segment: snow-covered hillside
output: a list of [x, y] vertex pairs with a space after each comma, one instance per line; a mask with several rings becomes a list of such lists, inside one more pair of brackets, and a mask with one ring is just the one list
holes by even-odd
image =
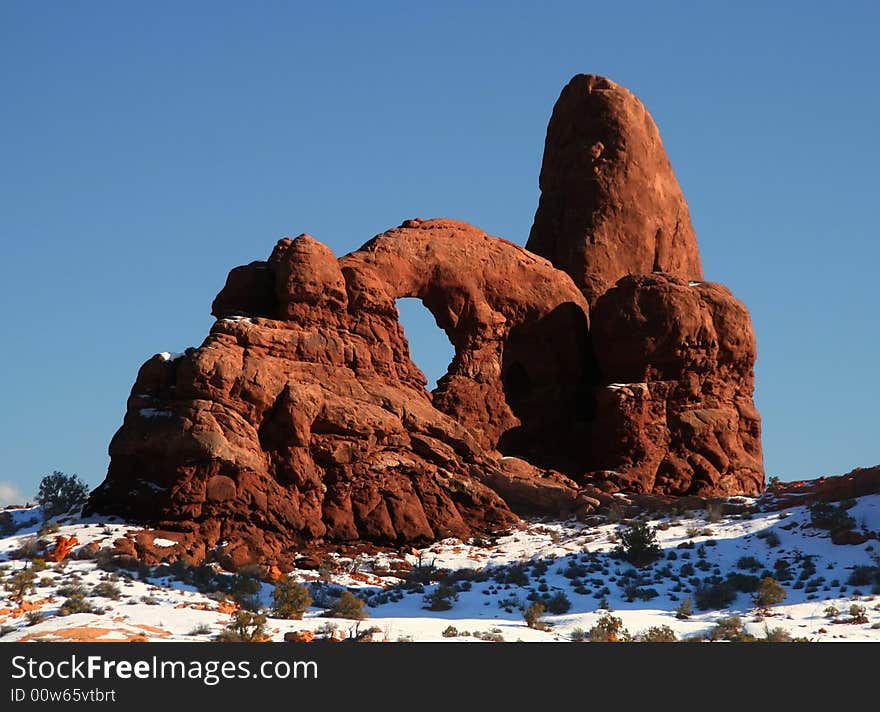
[[[336, 628], [336, 638], [352, 636], [374, 626], [373, 639], [428, 641], [563, 641], [597, 638], [616, 617], [624, 629], [615, 637], [626, 639], [625, 635], [674, 638], [724, 638], [739, 616], [745, 635], [818, 641], [880, 641], [880, 541], [872, 537], [859, 544], [835, 545], [826, 530], [815, 526], [807, 506], [765, 512], [767, 499], [736, 498], [742, 513], [722, 516], [715, 511], [699, 510], [639, 518], [655, 530], [661, 558], [639, 569], [614, 552], [632, 520], [531, 521], [522, 529], [490, 541], [447, 540], [418, 551], [397, 555], [389, 553], [346, 559], [330, 554], [318, 569], [294, 570], [292, 578], [308, 585], [313, 599], [328, 607], [345, 587], [367, 603], [368, 618], [362, 622], [324, 617], [325, 610], [314, 603], [301, 621], [271, 616], [273, 583], [264, 580], [257, 595], [268, 616], [266, 631], [274, 641], [293, 631], [317, 631], [318, 639]], [[35, 588], [16, 600], [13, 582], [17, 573], [34, 565], [29, 557], [15, 558], [16, 552], [34, 556], [34, 542], [43, 524], [39, 508], [7, 510], [20, 530], [0, 540], [0, 624], [4, 633], [0, 641], [55, 640], [214, 640], [227, 626], [233, 606], [223, 593], [208, 592], [232, 577], [221, 573], [199, 586], [179, 567], [120, 569], [101, 551], [87, 559], [74, 558], [36, 572]], [[42, 531], [45, 539], [75, 535], [79, 543], [74, 555], [92, 542], [105, 549], [132, 527], [107, 518], [56, 517], [57, 531]], [[880, 494], [860, 498], [846, 512], [858, 533], [880, 531]], [[785, 599], [762, 613], [755, 605], [751, 591], [767, 576], [776, 579], [785, 590]], [[548, 609], [535, 627], [526, 626], [522, 612], [537, 601]], [[430, 611], [426, 599], [439, 588], [448, 610]], [[722, 600], [720, 607], [698, 608], [708, 598]], [[92, 607], [101, 611], [62, 613]], [[62, 606], [73, 595], [76, 605]]]

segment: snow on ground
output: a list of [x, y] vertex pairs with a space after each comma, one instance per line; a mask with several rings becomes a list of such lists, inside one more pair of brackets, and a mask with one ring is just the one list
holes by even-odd
[[[735, 498], [745, 512], [722, 517], [705, 509], [640, 520], [654, 528], [663, 556], [652, 564], [637, 569], [614, 552], [629, 523], [598, 518], [591, 524], [575, 521], [528, 521], [523, 529], [483, 541], [445, 540], [416, 552], [343, 558], [330, 554], [319, 570], [295, 570], [290, 577], [309, 586], [315, 602], [301, 621], [268, 616], [267, 631], [274, 641], [294, 630], [328, 631], [328, 623], [344, 635], [375, 626], [387, 640], [454, 641], [485, 639], [512, 641], [568, 641], [592, 629], [603, 616], [615, 616], [632, 635], [666, 625], [681, 639], [706, 636], [724, 617], [740, 616], [747, 632], [761, 639], [773, 628], [808, 641], [880, 641], [880, 541], [872, 538], [859, 545], [834, 545], [827, 531], [812, 526], [809, 508], [801, 506], [778, 511], [762, 511], [763, 499]], [[167, 566], [128, 571], [116, 567], [99, 553], [95, 559], [72, 559], [37, 572], [36, 588], [20, 607], [9, 590], [0, 590], [0, 640], [212, 640], [229, 624], [231, 607], [222, 594], [200, 592], [194, 582], [182, 583], [179, 571]], [[741, 591], [719, 609], [698, 610], [695, 586], [728, 579], [730, 575], [745, 590], [770, 574], [786, 588], [786, 598], [761, 617], [748, 592]], [[7, 510], [17, 531], [0, 539], [0, 587], [9, 583], [15, 573], [31, 565], [29, 559], [11, 556], [34, 540], [44, 521], [38, 507]], [[81, 547], [92, 542], [106, 550], [120, 535], [138, 529], [111, 518], [70, 516], [51, 519], [59, 527], [44, 538], [76, 535]], [[367, 602], [368, 619], [362, 622], [324, 617], [325, 609], [345, 587]], [[847, 511], [858, 531], [880, 531], [880, 494], [861, 498]], [[59, 615], [66, 596], [77, 585], [86, 591], [86, 601], [104, 612]], [[442, 580], [456, 587], [449, 610], [427, 611], [425, 598], [436, 591]], [[557, 602], [544, 617], [546, 630], [526, 626], [522, 611], [538, 600]], [[273, 584], [264, 581], [257, 596], [264, 606], [271, 607]], [[694, 605], [689, 618], [675, 615], [686, 598]], [[852, 622], [852, 606], [863, 607], [866, 622]], [[217, 574], [215, 581], [230, 580], [230, 574]]]

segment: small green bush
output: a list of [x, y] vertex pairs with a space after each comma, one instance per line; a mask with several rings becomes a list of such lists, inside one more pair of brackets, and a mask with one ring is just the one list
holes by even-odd
[[695, 586], [693, 591], [695, 604], [699, 610], [719, 610], [727, 607], [736, 599], [736, 591], [730, 584], [725, 581], [713, 583], [709, 583], [704, 581]]
[[32, 626], [36, 625], [46, 619], [46, 613], [41, 610], [31, 610], [26, 615], [27, 625]]
[[865, 566], [855, 566], [852, 570], [847, 580], [847, 584], [853, 586], [862, 587], [871, 586], [880, 583], [880, 567], [872, 566]]
[[543, 603], [539, 602], [535, 602], [526, 609], [523, 614], [523, 618], [529, 628], [540, 630], [546, 630], [548, 626], [543, 620], [543, 617], [546, 609]]
[[313, 600], [307, 587], [294, 581], [288, 577], [282, 577], [276, 584], [272, 594], [274, 615], [281, 618], [300, 620], [311, 605]]
[[684, 598], [676, 609], [675, 614], [677, 619], [682, 620], [689, 619], [693, 612], [692, 607], [692, 603], [690, 598]]
[[786, 643], [793, 642], [791, 634], [781, 627], [776, 627], [772, 629], [768, 629], [765, 625], [765, 632], [764, 641], [775, 643]]
[[15, 572], [5, 583], [5, 589], [10, 595], [11, 600], [21, 602], [26, 595], [35, 591], [35, 587], [36, 573], [31, 569], [25, 569]]
[[265, 615], [245, 610], [238, 610], [233, 613], [225, 630], [220, 634], [219, 639], [225, 642], [263, 642], [270, 639], [265, 630], [267, 619]]
[[617, 549], [618, 553], [622, 555], [624, 559], [637, 566], [644, 566], [662, 557], [662, 550], [657, 542], [655, 529], [646, 523], [636, 521], [620, 534], [620, 545]]
[[231, 598], [243, 609], [257, 613], [260, 608], [259, 596], [262, 586], [259, 577], [264, 573], [261, 567], [248, 566], [240, 568], [232, 580], [229, 593]]
[[787, 597], [787, 590], [777, 581], [771, 577], [765, 577], [761, 581], [753, 597], [753, 601], [758, 608], [766, 609], [773, 605], [780, 603]]
[[547, 599], [545, 603], [547, 612], [553, 615], [561, 615], [567, 613], [571, 607], [571, 601], [564, 592], [559, 591]]
[[101, 613], [101, 609], [96, 608], [86, 599], [84, 595], [78, 594], [67, 597], [59, 608], [58, 616], [65, 616], [77, 613]]
[[425, 595], [424, 600], [426, 604], [425, 608], [432, 611], [443, 611], [451, 609], [454, 601], [458, 600], [458, 592], [455, 586], [445, 583], [437, 586], [434, 591]]
[[737, 616], [728, 616], [718, 620], [715, 626], [708, 634], [708, 639], [714, 641], [725, 640], [735, 642], [744, 642], [753, 637], [748, 635], [744, 631], [742, 619]]
[[121, 591], [118, 586], [109, 582], [100, 582], [92, 588], [91, 595], [117, 600], [121, 597]]
[[596, 625], [591, 628], [587, 635], [590, 642], [624, 642], [631, 639], [630, 635], [623, 626], [623, 623], [621, 619], [606, 613], [598, 619]]
[[855, 520], [847, 514], [847, 510], [855, 504], [852, 500], [847, 500], [839, 503], [837, 506], [827, 502], [815, 502], [810, 507], [811, 523], [818, 528], [834, 531], [850, 529], [855, 526]]
[[855, 624], [864, 624], [868, 622], [867, 611], [866, 607], [856, 604], [850, 605], [849, 613], [851, 617], [850, 623]]
[[640, 633], [636, 636], [635, 640], [639, 642], [659, 643], [664, 642], [677, 642], [677, 637], [674, 631], [667, 625], [658, 626], [652, 627]]
[[744, 556], [739, 558], [736, 564], [737, 568], [752, 572], [760, 571], [763, 567], [763, 565], [758, 559], [753, 556]]
[[343, 591], [333, 606], [329, 609], [325, 615], [329, 617], [343, 618], [355, 620], [362, 620], [368, 617], [368, 614], [364, 608], [366, 602], [358, 598], [348, 591]]
[[753, 593], [757, 591], [761, 581], [757, 576], [733, 572], [727, 574], [727, 581], [736, 591], [746, 593]]

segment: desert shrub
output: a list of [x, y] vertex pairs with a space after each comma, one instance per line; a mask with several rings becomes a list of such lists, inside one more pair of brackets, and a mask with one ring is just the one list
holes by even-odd
[[866, 607], [860, 605], [854, 604], [850, 606], [849, 613], [851, 617], [849, 622], [853, 624], [864, 624], [868, 622], [867, 611]]
[[812, 525], [818, 528], [830, 530], [832, 531], [850, 529], [855, 526], [855, 520], [846, 511], [854, 505], [853, 500], [845, 500], [836, 505], [826, 502], [814, 502], [809, 508]]
[[713, 629], [708, 633], [708, 639], [714, 641], [724, 640], [738, 642], [745, 642], [753, 638], [744, 632], [743, 623], [741, 618], [737, 616], [730, 616], [719, 619]]
[[707, 520], [711, 523], [717, 523], [721, 521], [723, 517], [723, 505], [721, 501], [715, 500], [711, 500], [707, 502], [706, 509]]
[[787, 597], [787, 590], [777, 581], [771, 577], [765, 577], [761, 581], [753, 597], [753, 601], [758, 608], [764, 609], [781, 602]]
[[270, 639], [265, 630], [267, 619], [265, 615], [245, 610], [238, 610], [232, 613], [231, 618], [224, 631], [220, 634], [219, 639], [225, 642], [263, 642]]
[[103, 611], [93, 606], [85, 597], [83, 593], [77, 592], [77, 593], [66, 598], [66, 599], [59, 608], [58, 613], [59, 616], [65, 616], [77, 613], [99, 613]]
[[424, 600], [427, 605], [423, 607], [433, 611], [443, 611], [451, 609], [454, 601], [458, 600], [458, 592], [455, 586], [445, 583], [439, 585], [430, 593], [425, 595]]
[[118, 600], [121, 596], [121, 590], [115, 584], [108, 582], [102, 582], [97, 584], [92, 588], [91, 595], [109, 598], [113, 600]]
[[36, 501], [42, 506], [44, 513], [48, 517], [67, 512], [72, 507], [85, 501], [89, 493], [89, 487], [75, 474], [69, 475], [54, 470], [52, 474], [44, 476], [40, 482]]
[[36, 625], [46, 619], [46, 613], [40, 610], [32, 610], [27, 613], [25, 617], [26, 617], [27, 625], [32, 626]]
[[791, 634], [781, 627], [776, 627], [772, 629], [768, 629], [765, 625], [765, 632], [764, 641], [775, 643], [788, 643], [793, 641]]
[[524, 566], [516, 564], [501, 570], [495, 579], [498, 583], [515, 585], [523, 587], [528, 585], [529, 581], [529, 576]]
[[685, 577], [689, 577], [695, 575], [695, 569], [692, 563], [685, 563], [680, 567], [679, 571], [679, 575]]
[[356, 597], [349, 591], [343, 591], [335, 603], [324, 615], [330, 617], [343, 618], [355, 620], [362, 620], [368, 617], [368, 613], [364, 609], [365, 603], [363, 600]]
[[575, 579], [583, 577], [587, 575], [588, 571], [587, 567], [572, 561], [563, 572], [563, 576], [569, 579]]
[[693, 587], [694, 602], [699, 610], [716, 610], [725, 608], [731, 604], [736, 598], [736, 591], [730, 584], [725, 581], [711, 583], [704, 581]]
[[446, 638], [457, 637], [459, 634], [458, 630], [454, 626], [450, 625], [442, 631], [442, 636]]
[[730, 572], [727, 576], [728, 583], [737, 591], [745, 593], [754, 593], [759, 587], [761, 579], [753, 575], [743, 574], [736, 572]]
[[702, 525], [691, 524], [686, 527], [685, 531], [686, 535], [690, 538], [694, 538], [701, 535], [703, 531]]
[[684, 598], [676, 609], [675, 614], [677, 619], [684, 620], [689, 619], [693, 612], [692, 607], [692, 603], [690, 598]]
[[568, 612], [571, 607], [571, 601], [564, 592], [558, 591], [552, 596], [548, 598], [545, 602], [547, 612], [554, 615], [560, 615]]
[[824, 615], [828, 618], [836, 618], [840, 614], [840, 610], [836, 606], [830, 605], [824, 609]]
[[529, 628], [540, 630], [547, 630], [548, 626], [543, 620], [543, 617], [546, 609], [543, 603], [539, 602], [535, 602], [526, 609], [523, 614], [523, 618]]
[[313, 601], [307, 587], [294, 581], [287, 577], [282, 577], [276, 584], [272, 594], [274, 615], [281, 618], [300, 620]]
[[570, 636], [570, 640], [573, 642], [585, 642], [588, 638], [588, 633], [581, 628], [577, 627], [571, 631]]
[[769, 530], [765, 530], [758, 533], [757, 536], [763, 540], [768, 547], [773, 548], [780, 546], [781, 540], [779, 536], [775, 531]]
[[620, 545], [617, 550], [627, 561], [638, 566], [644, 566], [656, 560], [662, 556], [662, 551], [656, 539], [656, 531], [649, 524], [642, 522], [634, 522], [620, 534]]
[[35, 591], [35, 586], [36, 574], [30, 569], [25, 569], [16, 572], [6, 580], [4, 587], [6, 591], [10, 593], [10, 598], [14, 601], [21, 602], [26, 595]]
[[211, 633], [212, 631], [211, 627], [207, 624], [199, 624], [189, 631], [187, 635], [192, 636], [206, 635]]
[[494, 628], [489, 631], [474, 631], [473, 636], [479, 639], [489, 642], [504, 642], [504, 638], [500, 628]]
[[760, 571], [763, 567], [763, 565], [758, 559], [753, 556], [744, 556], [739, 558], [736, 564], [737, 568], [752, 572]]
[[217, 573], [208, 563], [204, 563], [196, 567], [191, 568], [189, 575], [192, 583], [199, 591], [204, 593], [213, 591], [218, 589]]
[[597, 623], [590, 630], [587, 635], [590, 642], [621, 642], [630, 640], [631, 637], [624, 627], [621, 619], [606, 613], [598, 619]]
[[86, 591], [82, 585], [81, 585], [78, 580], [57, 588], [57, 595], [64, 597], [79, 596], [83, 597], [86, 595]]
[[430, 583], [437, 578], [437, 569], [435, 564], [436, 558], [428, 562], [422, 558], [424, 554], [420, 553], [416, 563], [406, 574], [405, 579], [407, 583], [424, 585]]
[[38, 530], [37, 533], [38, 536], [43, 537], [49, 536], [58, 532], [61, 526], [56, 522], [50, 521], [45, 521]]
[[20, 528], [16, 525], [15, 520], [11, 513], [6, 511], [0, 511], [0, 537], [6, 537], [11, 536]]
[[44, 543], [36, 537], [28, 537], [20, 542], [19, 546], [13, 553], [14, 558], [33, 559], [42, 553], [44, 548]]
[[852, 570], [847, 580], [847, 584], [853, 586], [870, 586], [880, 582], [880, 567], [872, 566], [855, 566]]
[[260, 610], [259, 594], [262, 587], [259, 577], [263, 570], [259, 567], [248, 566], [240, 568], [232, 580], [229, 592], [231, 598], [243, 609], [255, 612]]
[[674, 631], [666, 625], [652, 627], [638, 634], [635, 638], [636, 641], [641, 642], [657, 643], [666, 642], [677, 642], [677, 637]]

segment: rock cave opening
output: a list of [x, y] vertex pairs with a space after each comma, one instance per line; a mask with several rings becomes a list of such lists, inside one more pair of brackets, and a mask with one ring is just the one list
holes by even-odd
[[437, 386], [437, 381], [445, 375], [456, 351], [444, 331], [438, 326], [433, 315], [419, 298], [404, 297], [396, 300], [400, 323], [403, 328], [409, 347], [411, 360], [423, 373], [427, 380], [427, 390], [431, 393]]

